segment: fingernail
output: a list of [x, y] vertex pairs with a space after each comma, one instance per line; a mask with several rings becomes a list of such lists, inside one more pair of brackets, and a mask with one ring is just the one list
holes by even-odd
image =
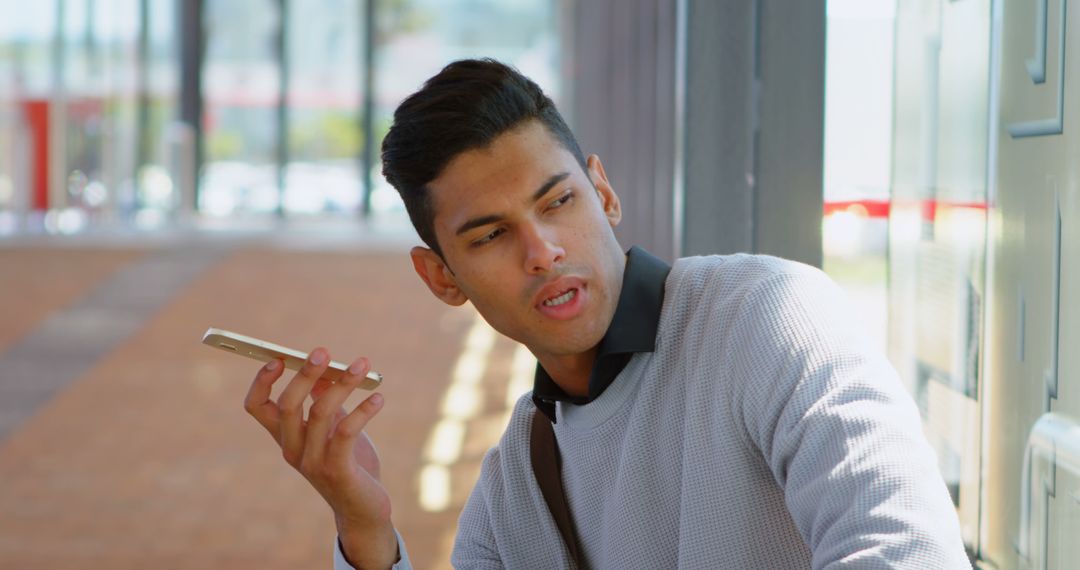
[[375, 393], [370, 396], [370, 402], [377, 406], [382, 404], [383, 398], [380, 393]]
[[270, 361], [265, 365], [265, 369], [268, 371], [273, 371], [277, 369], [279, 365], [279, 361], [275, 359]]
[[310, 362], [316, 365], [320, 365], [324, 362], [325, 358], [325, 353], [321, 350], [315, 350], [310, 356]]
[[351, 374], [358, 375], [363, 372], [363, 360], [358, 360], [351, 364], [348, 369]]

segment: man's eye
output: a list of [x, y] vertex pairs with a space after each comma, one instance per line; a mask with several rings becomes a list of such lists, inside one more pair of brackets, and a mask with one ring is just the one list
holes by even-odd
[[571, 200], [573, 196], [573, 192], [567, 192], [566, 194], [551, 203], [548, 209], [552, 209], [560, 207], [564, 205]]
[[504, 230], [502, 228], [498, 228], [493, 230], [479, 239], [471, 243], [474, 247], [483, 245], [489, 243], [501, 234]]

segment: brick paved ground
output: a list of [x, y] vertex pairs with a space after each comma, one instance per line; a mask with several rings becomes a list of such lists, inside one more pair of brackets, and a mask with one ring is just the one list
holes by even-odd
[[72, 303], [121, 266], [138, 258], [144, 252], [133, 250], [64, 250], [32, 248], [0, 251], [0, 306], [3, 310], [0, 328], [0, 351], [18, 338], [24, 335], [49, 314]]
[[[0, 568], [311, 568], [328, 566], [334, 534], [332, 520], [320, 497], [283, 461], [270, 437], [242, 411], [241, 400], [258, 365], [200, 345], [201, 333], [210, 326], [235, 330], [307, 350], [320, 343], [339, 361], [366, 354], [387, 378], [382, 389], [388, 404], [369, 431], [381, 451], [384, 481], [394, 498], [395, 521], [409, 543], [411, 555], [419, 568], [444, 567], [457, 513], [477, 473], [480, 457], [501, 431], [509, 363], [516, 346], [505, 338], [496, 341], [480, 388], [493, 396], [469, 423], [463, 454], [452, 467], [454, 496], [444, 512], [425, 512], [418, 502], [417, 473], [453, 367], [476, 316], [470, 308], [448, 308], [432, 298], [414, 274], [404, 250], [393, 254], [306, 253], [245, 247], [228, 252], [147, 318], [138, 331], [102, 356], [0, 442]], [[154, 251], [49, 248], [0, 250], [0, 354], [48, 315], [67, 306], [112, 273]], [[56, 346], [57, 359], [79, 346]], [[49, 376], [50, 357], [40, 363], [41, 377]]]

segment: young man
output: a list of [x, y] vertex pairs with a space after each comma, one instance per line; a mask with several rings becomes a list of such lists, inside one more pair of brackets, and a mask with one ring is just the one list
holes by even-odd
[[[550, 100], [531, 81], [498, 62], [483, 60], [452, 63], [400, 106], [383, 147], [384, 174], [403, 197], [413, 223], [426, 245], [410, 252], [417, 273], [438, 299], [455, 306], [469, 301], [497, 331], [526, 345], [539, 360], [534, 391], [520, 399], [500, 443], [486, 455], [480, 478], [461, 516], [452, 562], [460, 568], [567, 568], [575, 565], [538, 485], [529, 454], [535, 412], [551, 422], [561, 455], [560, 472], [581, 566], [596, 568], [968, 568], [955, 513], [921, 429], [917, 410], [888, 364], [849, 321], [837, 288], [817, 269], [772, 257], [740, 255], [680, 259], [672, 267], [636, 247], [625, 254], [612, 233], [621, 216], [619, 201], [596, 155], [585, 157]], [[307, 478], [334, 510], [340, 538], [335, 562], [339, 568], [408, 568], [407, 550], [390, 521], [391, 500], [379, 482], [379, 460], [362, 429], [384, 404], [375, 393], [349, 414], [339, 407], [369, 367], [359, 358], [343, 381], [333, 385], [317, 382], [330, 356], [318, 348], [275, 403], [269, 400], [271, 386], [283, 373], [280, 363], [270, 363], [256, 375], [244, 407], [282, 444], [284, 458]], [[316, 399], [305, 422], [302, 405], [309, 393]]]

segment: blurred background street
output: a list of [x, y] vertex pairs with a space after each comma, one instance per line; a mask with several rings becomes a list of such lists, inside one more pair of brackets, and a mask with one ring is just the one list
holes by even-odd
[[[457, 513], [475, 478], [483, 452], [495, 441], [505, 422], [517, 347], [481, 325], [470, 308], [449, 308], [430, 296], [414, 274], [403, 245], [374, 247], [321, 243], [309, 250], [302, 235], [293, 235], [287, 250], [241, 236], [220, 236], [209, 242], [180, 236], [151, 245], [103, 243], [64, 247], [36, 243], [0, 250], [0, 267], [6, 268], [0, 292], [5, 320], [0, 345], [0, 419], [0, 565], [6, 568], [219, 567], [297, 568], [329, 563], [334, 531], [331, 513], [315, 492], [283, 461], [273, 440], [242, 409], [242, 399], [259, 364], [203, 346], [199, 341], [209, 325], [242, 332], [308, 350], [322, 344], [340, 361], [366, 354], [386, 379], [381, 390], [389, 403], [368, 431], [381, 451], [384, 481], [394, 499], [394, 518], [420, 568], [446, 563]], [[479, 340], [481, 369], [455, 370], [469, 339]]]

